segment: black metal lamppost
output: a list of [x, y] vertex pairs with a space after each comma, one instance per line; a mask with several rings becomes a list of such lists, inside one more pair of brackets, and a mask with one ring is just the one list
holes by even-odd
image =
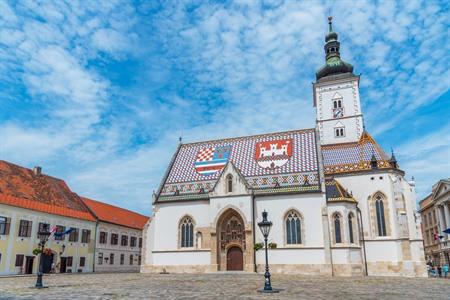
[[262, 213], [263, 220], [260, 222], [258, 224], [264, 238], [265, 250], [265, 272], [264, 276], [265, 278], [265, 282], [264, 289], [260, 290], [258, 290], [258, 292], [267, 293], [275, 293], [279, 292], [279, 290], [273, 289], [271, 285], [271, 284], [268, 260], [268, 237], [270, 230], [272, 226], [272, 222], [267, 220], [268, 213], [264, 210]]
[[37, 274], [37, 280], [35, 286], [37, 288], [44, 288], [42, 281], [43, 273], [43, 253], [46, 242], [47, 242], [50, 235], [51, 234], [48, 229], [48, 224], [44, 224], [43, 228], [38, 232], [38, 237], [40, 241], [39, 246], [41, 249], [39, 261], [39, 266]]

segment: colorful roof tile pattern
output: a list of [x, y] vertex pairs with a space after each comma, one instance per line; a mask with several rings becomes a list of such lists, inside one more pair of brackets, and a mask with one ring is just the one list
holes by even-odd
[[132, 211], [108, 204], [87, 198], [81, 196], [81, 198], [84, 203], [100, 221], [102, 221], [119, 225], [137, 229], [142, 230], [149, 219], [149, 217], [142, 215]]
[[330, 174], [350, 172], [359, 171], [370, 170], [371, 166], [370, 162], [373, 154], [376, 156], [378, 168], [390, 168], [389, 158], [370, 135], [365, 131], [358, 142], [327, 145], [323, 145], [321, 148], [322, 150], [324, 169], [325, 174]]
[[357, 202], [342, 186], [338, 181], [332, 178], [328, 178], [325, 180], [325, 184], [327, 201], [335, 202], [338, 201]]
[[83, 203], [78, 195], [72, 192], [63, 180], [42, 174], [36, 175], [32, 170], [4, 161], [0, 160], [0, 203], [47, 213], [92, 221], [96, 221]]
[[[165, 196], [207, 192], [213, 188], [224, 166], [223, 160], [232, 162], [253, 189], [263, 189], [277, 187], [307, 186], [309, 190], [319, 190], [319, 172], [317, 154], [316, 138], [314, 129], [301, 130], [275, 133], [203, 142], [186, 144], [181, 145], [175, 157], [162, 187], [160, 195]], [[215, 156], [222, 168], [214, 168], [215, 172], [199, 172], [197, 167], [200, 159], [210, 159]], [[222, 154], [211, 154], [212, 149], [222, 149]]]

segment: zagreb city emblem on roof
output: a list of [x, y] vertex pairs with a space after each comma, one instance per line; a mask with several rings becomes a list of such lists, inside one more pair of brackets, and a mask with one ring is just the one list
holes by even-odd
[[199, 150], [195, 163], [194, 162], [195, 169], [198, 173], [202, 175], [207, 176], [211, 175], [219, 171], [224, 167], [228, 160], [230, 155], [231, 150], [231, 146], [222, 146], [218, 147], [204, 148]]
[[270, 169], [274, 169], [282, 166], [288, 162], [292, 155], [292, 139], [285, 139], [281, 140], [276, 140], [272, 141], [260, 142], [256, 144], [256, 151], [255, 158], [259, 166]]

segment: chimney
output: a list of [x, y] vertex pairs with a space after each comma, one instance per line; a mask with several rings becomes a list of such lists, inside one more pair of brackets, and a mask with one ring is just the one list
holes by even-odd
[[33, 168], [33, 172], [35, 176], [37, 176], [41, 175], [42, 171], [42, 168], [40, 166], [36, 166]]

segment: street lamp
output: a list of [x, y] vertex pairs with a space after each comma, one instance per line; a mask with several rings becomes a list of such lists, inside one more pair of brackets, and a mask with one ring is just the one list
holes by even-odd
[[35, 287], [38, 288], [42, 288], [44, 287], [42, 283], [43, 269], [43, 253], [46, 242], [47, 242], [50, 235], [51, 234], [48, 229], [48, 224], [44, 224], [40, 231], [38, 233], [38, 237], [40, 241], [39, 246], [41, 249], [39, 261], [39, 269], [37, 273], [37, 279]]
[[264, 238], [265, 248], [265, 272], [264, 276], [265, 278], [265, 282], [264, 289], [260, 290], [258, 290], [258, 292], [267, 293], [276, 293], [280, 291], [278, 290], [272, 289], [270, 278], [271, 276], [269, 271], [268, 256], [268, 243], [267, 243], [270, 230], [272, 226], [272, 222], [267, 220], [268, 213], [264, 210], [262, 213], [263, 220], [260, 222], [258, 224]]

